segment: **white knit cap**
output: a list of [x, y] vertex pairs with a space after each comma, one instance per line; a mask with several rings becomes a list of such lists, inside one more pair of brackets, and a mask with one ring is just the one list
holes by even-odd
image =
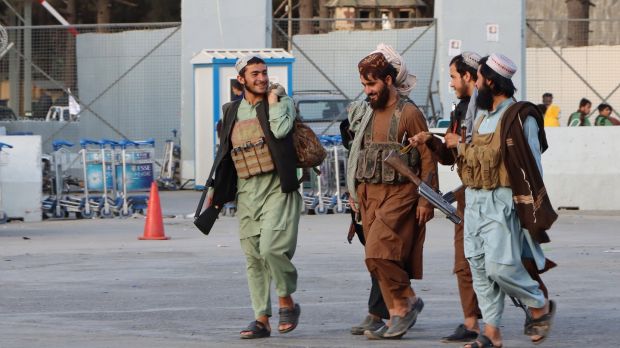
[[482, 58], [479, 54], [469, 51], [467, 51], [462, 53], [463, 61], [465, 64], [476, 70], [479, 68], [481, 58]]
[[489, 57], [486, 63], [490, 68], [500, 75], [510, 80], [514, 74], [517, 70], [516, 65], [507, 57], [501, 54], [493, 53]]
[[238, 58], [235, 64], [235, 67], [238, 73], [245, 67], [247, 66], [249, 60], [253, 59], [254, 58], [261, 58], [257, 55], [253, 54], [249, 54], [239, 58]]

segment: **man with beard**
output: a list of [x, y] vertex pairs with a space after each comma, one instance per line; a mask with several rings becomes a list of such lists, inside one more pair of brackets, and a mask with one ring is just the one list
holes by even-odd
[[[463, 222], [455, 225], [454, 239], [455, 259], [453, 271], [456, 275], [464, 319], [463, 323], [458, 326], [452, 335], [441, 338], [444, 343], [457, 342], [467, 342], [475, 339], [480, 331], [478, 321], [481, 316], [476, 296], [472, 284], [472, 277], [469, 264], [464, 254], [463, 237]], [[465, 52], [452, 58], [450, 64], [450, 85], [454, 90], [457, 97], [460, 101], [453, 113], [446, 134], [464, 139], [466, 130], [462, 128], [471, 98], [475, 90], [475, 84], [477, 77], [477, 71], [481, 57], [473, 52]], [[440, 164], [452, 166], [458, 164], [456, 149], [450, 149], [438, 138], [427, 132], [422, 132], [409, 139], [413, 145], [425, 143], [431, 150]], [[458, 216], [462, 216], [465, 208], [465, 196], [464, 187], [455, 192]]]
[[[352, 103], [349, 109], [350, 128], [355, 134], [348, 162], [347, 186], [351, 195], [351, 207], [360, 212], [365, 240], [365, 262], [370, 273], [377, 279], [391, 318], [386, 325], [375, 331], [365, 330], [365, 335], [371, 339], [396, 339], [402, 337], [415, 322], [424, 305], [412, 289], [410, 279], [420, 279], [422, 275], [422, 252], [425, 235], [423, 225], [433, 217], [433, 206], [418, 195], [416, 185], [403, 178], [389, 165], [382, 165], [382, 159], [392, 150], [400, 151], [403, 147], [401, 139], [406, 140], [408, 135], [427, 130], [425, 119], [419, 109], [407, 99], [400, 97], [395, 85], [397, 71], [382, 52], [374, 52], [360, 61], [358, 67], [361, 82], [370, 102], [361, 101]], [[419, 170], [422, 178], [432, 177], [431, 186], [437, 187], [436, 166], [428, 149], [424, 145], [400, 155], [414, 171]]]
[[531, 278], [521, 260], [523, 256], [533, 258], [538, 269], [545, 268], [545, 258], [539, 243], [550, 242], [546, 231], [557, 218], [547, 195], [542, 178], [541, 154], [547, 147], [542, 116], [535, 104], [524, 102], [515, 103], [513, 99], [515, 88], [511, 79], [517, 68], [511, 60], [501, 54], [493, 54], [481, 60], [476, 84], [478, 89], [476, 100], [478, 110], [471, 143], [462, 143], [459, 137], [446, 137], [446, 145], [450, 148], [456, 148], [461, 162], [461, 178], [466, 188], [466, 199], [464, 235], [465, 256], [470, 264], [474, 286], [485, 325], [484, 332], [473, 342], [467, 344], [465, 348], [502, 347], [502, 336], [499, 330], [506, 293], [528, 307], [524, 332], [535, 343], [541, 343], [549, 333], [555, 312], [555, 302], [547, 300], [539, 284]]
[[207, 205], [221, 209], [222, 205], [237, 198], [237, 213], [240, 223], [240, 243], [246, 257], [247, 277], [255, 320], [240, 333], [241, 338], [247, 339], [267, 337], [271, 334], [269, 319], [272, 315], [270, 294], [271, 280], [274, 280], [280, 306], [278, 331], [283, 334], [296, 329], [301, 308], [290, 297], [297, 287], [297, 271], [291, 260], [295, 251], [302, 200], [298, 191], [299, 185], [296, 173], [297, 156], [293, 144], [292, 133], [294, 121], [296, 117], [292, 100], [276, 89], [268, 91], [269, 81], [266, 63], [259, 57], [250, 55], [238, 59], [235, 66], [238, 73], [237, 79], [245, 89], [244, 97], [223, 106], [223, 120], [218, 153], [209, 180], [207, 184], [209, 191]]

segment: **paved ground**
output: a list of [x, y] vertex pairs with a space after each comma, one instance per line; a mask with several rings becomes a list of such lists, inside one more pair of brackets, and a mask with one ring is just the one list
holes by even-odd
[[[375, 342], [349, 335], [349, 327], [364, 318], [369, 279], [364, 267], [362, 248], [358, 243], [346, 244], [347, 215], [303, 216], [295, 263], [300, 271], [299, 289], [294, 298], [302, 304], [301, 324], [296, 331], [284, 336], [276, 334], [269, 339], [246, 341], [238, 339], [238, 331], [248, 323], [252, 315], [244, 272], [244, 260], [238, 243], [236, 218], [222, 217], [209, 237], [205, 237], [194, 228], [190, 219], [165, 218], [166, 234], [173, 238], [168, 241], [139, 241], [136, 237], [142, 235], [144, 219], [112, 220], [50, 221], [42, 223], [12, 223], [0, 226], [0, 347], [256, 347], [459, 347], [440, 343], [438, 339], [452, 330], [461, 319], [455, 277], [451, 274], [452, 254], [452, 226], [446, 219], [438, 217], [429, 224], [425, 252], [425, 279], [413, 284], [427, 304], [416, 325], [400, 342]], [[546, 246], [546, 253], [560, 266], [544, 276], [552, 297], [558, 302], [558, 314], [552, 335], [542, 347], [619, 347], [620, 336], [620, 213], [563, 212], [551, 235], [554, 242]], [[507, 303], [504, 320], [505, 347], [533, 346], [522, 333], [523, 313]], [[198, 197], [196, 192], [164, 192], [161, 197], [165, 215], [177, 215], [191, 212]]]

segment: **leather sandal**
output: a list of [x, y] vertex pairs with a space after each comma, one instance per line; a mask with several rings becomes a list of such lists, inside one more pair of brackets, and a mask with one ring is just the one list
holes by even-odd
[[270, 337], [271, 332], [266, 327], [264, 324], [258, 321], [252, 321], [248, 326], [248, 327], [240, 332], [240, 339], [250, 339]]
[[291, 326], [285, 329], [281, 330], [278, 327], [278, 331], [282, 334], [287, 333], [293, 331], [297, 327], [300, 314], [300, 308], [299, 304], [295, 303], [294, 308], [279, 308], [279, 326], [285, 324], [291, 324]]
[[390, 338], [404, 335], [417, 321], [417, 317], [424, 307], [424, 303], [419, 296], [411, 309], [404, 317], [396, 316], [392, 316], [390, 319], [391, 324], [389, 328], [384, 335], [385, 338]]
[[478, 332], [467, 329], [464, 324], [460, 324], [455, 330], [454, 333], [441, 339], [441, 342], [445, 343], [464, 342], [468, 342], [476, 339], [479, 334]]
[[532, 339], [532, 343], [537, 344], [535, 345], [542, 343], [547, 337], [550, 333], [556, 311], [556, 305], [555, 301], [551, 300], [549, 302], [549, 312], [539, 318], [534, 319], [532, 318], [527, 321], [525, 326], [524, 331], [527, 335], [532, 336], [537, 335], [542, 337], [536, 339]]
[[470, 348], [502, 348], [502, 345], [495, 346], [492, 342], [486, 335], [480, 334], [476, 339], [475, 341], [468, 343], [463, 347], [470, 346]]
[[360, 324], [351, 328], [351, 334], [354, 335], [363, 335], [366, 330], [374, 331], [379, 329], [380, 328], [386, 324], [380, 319], [376, 320], [370, 315], [368, 315]]

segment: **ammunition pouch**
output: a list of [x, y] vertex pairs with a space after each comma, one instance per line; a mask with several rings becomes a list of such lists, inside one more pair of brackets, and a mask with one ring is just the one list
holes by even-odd
[[414, 148], [407, 153], [403, 154], [399, 153], [402, 147], [399, 143], [371, 143], [360, 151], [355, 178], [360, 182], [375, 184], [379, 183], [388, 184], [393, 184], [406, 183], [408, 179], [399, 174], [393, 167], [383, 164], [383, 159], [387, 156], [389, 152], [393, 150], [397, 152], [402, 160], [415, 170], [419, 162], [420, 156], [416, 148]]
[[244, 179], [257, 175], [274, 171], [275, 169], [274, 163], [263, 133], [257, 118], [241, 121], [236, 123], [231, 136], [232, 146], [231, 155], [238, 177]]

